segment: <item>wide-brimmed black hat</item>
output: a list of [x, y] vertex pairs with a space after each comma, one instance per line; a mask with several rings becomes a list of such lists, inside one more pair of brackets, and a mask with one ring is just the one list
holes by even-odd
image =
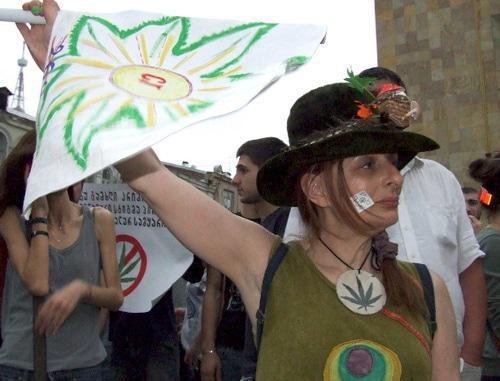
[[267, 161], [259, 170], [257, 182], [259, 192], [265, 200], [275, 205], [286, 206], [296, 206], [296, 185], [301, 175], [314, 164], [361, 155], [384, 153], [397, 153], [400, 167], [406, 165], [417, 153], [436, 149], [440, 146], [434, 141], [422, 135], [401, 130], [389, 120], [382, 120], [377, 115], [365, 120], [357, 118], [358, 110], [371, 100], [344, 82], [321, 87], [311, 91], [298, 99], [291, 109], [287, 124], [290, 146], [281, 153]]

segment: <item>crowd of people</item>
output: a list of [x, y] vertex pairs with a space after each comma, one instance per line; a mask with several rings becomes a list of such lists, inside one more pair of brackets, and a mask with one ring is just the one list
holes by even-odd
[[[439, 148], [438, 142], [408, 129], [421, 110], [398, 73], [375, 66], [344, 82], [325, 85], [300, 96], [291, 108], [287, 123], [289, 146], [277, 138], [267, 137], [244, 142], [236, 151], [238, 162], [234, 179], [243, 209], [235, 215], [167, 170], [150, 149], [115, 165], [123, 179], [146, 200], [172, 233], [197, 256], [186, 275], [186, 310], [174, 311], [171, 290], [165, 294], [147, 314], [133, 314], [118, 311], [123, 301], [116, 255], [113, 215], [105, 209], [81, 207], [77, 202], [81, 183], [34, 201], [28, 220], [20, 213], [36, 144], [36, 131], [27, 133], [4, 161], [0, 170], [0, 234], [3, 240], [6, 263], [2, 301], [0, 363], [0, 380], [34, 380], [39, 346], [46, 348], [46, 370], [49, 380], [173, 380], [198, 381], [302, 380], [500, 380], [500, 259], [500, 154], [471, 161], [468, 174], [481, 188], [462, 188], [453, 173], [437, 162], [418, 155]], [[36, 62], [42, 68], [58, 6], [53, 0], [43, 2], [46, 26], [19, 26]], [[28, 10], [42, 3], [33, 1], [23, 6]]]

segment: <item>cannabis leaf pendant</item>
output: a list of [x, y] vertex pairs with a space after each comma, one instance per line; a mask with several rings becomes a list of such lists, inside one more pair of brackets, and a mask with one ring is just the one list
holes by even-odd
[[336, 290], [339, 300], [350, 310], [358, 314], [366, 315], [375, 314], [383, 308], [386, 302], [386, 295], [384, 285], [372, 274], [362, 270], [351, 270], [343, 273], [337, 280]]

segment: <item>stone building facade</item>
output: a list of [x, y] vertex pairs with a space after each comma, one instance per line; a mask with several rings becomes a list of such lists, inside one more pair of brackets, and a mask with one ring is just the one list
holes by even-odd
[[410, 95], [419, 101], [423, 109], [423, 116], [410, 128], [437, 140], [442, 148], [426, 156], [439, 161], [455, 173], [463, 185], [471, 184], [472, 180], [467, 176], [467, 166], [474, 159], [500, 151], [500, 0], [375, 0], [378, 53], [379, 65], [397, 71], [407, 84]]
[[35, 128], [35, 123], [34, 118], [22, 112], [7, 108], [8, 100], [11, 93], [6, 87], [0, 87], [0, 162], [4, 161], [3, 160], [20, 139], [26, 132]]
[[202, 171], [186, 164], [180, 165], [169, 163], [165, 163], [165, 165], [168, 169], [179, 177], [189, 182], [197, 188], [205, 193], [210, 197], [228, 209], [235, 213], [240, 211], [240, 204], [239, 197], [237, 197], [237, 190], [236, 186], [232, 184], [232, 180], [229, 174], [222, 171], [222, 166], [214, 167], [214, 171]]

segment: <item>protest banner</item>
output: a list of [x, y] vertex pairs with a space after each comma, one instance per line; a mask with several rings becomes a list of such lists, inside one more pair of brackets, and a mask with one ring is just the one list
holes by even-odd
[[125, 184], [100, 184], [86, 183], [83, 188], [80, 200], [80, 204], [91, 207], [100, 206], [112, 212], [114, 216], [116, 229], [116, 248], [121, 280], [124, 302], [120, 310], [126, 312], [148, 312], [152, 307], [156, 300], [160, 298], [185, 271], [192, 262], [193, 256], [169, 231], [160, 219], [140, 196]]

